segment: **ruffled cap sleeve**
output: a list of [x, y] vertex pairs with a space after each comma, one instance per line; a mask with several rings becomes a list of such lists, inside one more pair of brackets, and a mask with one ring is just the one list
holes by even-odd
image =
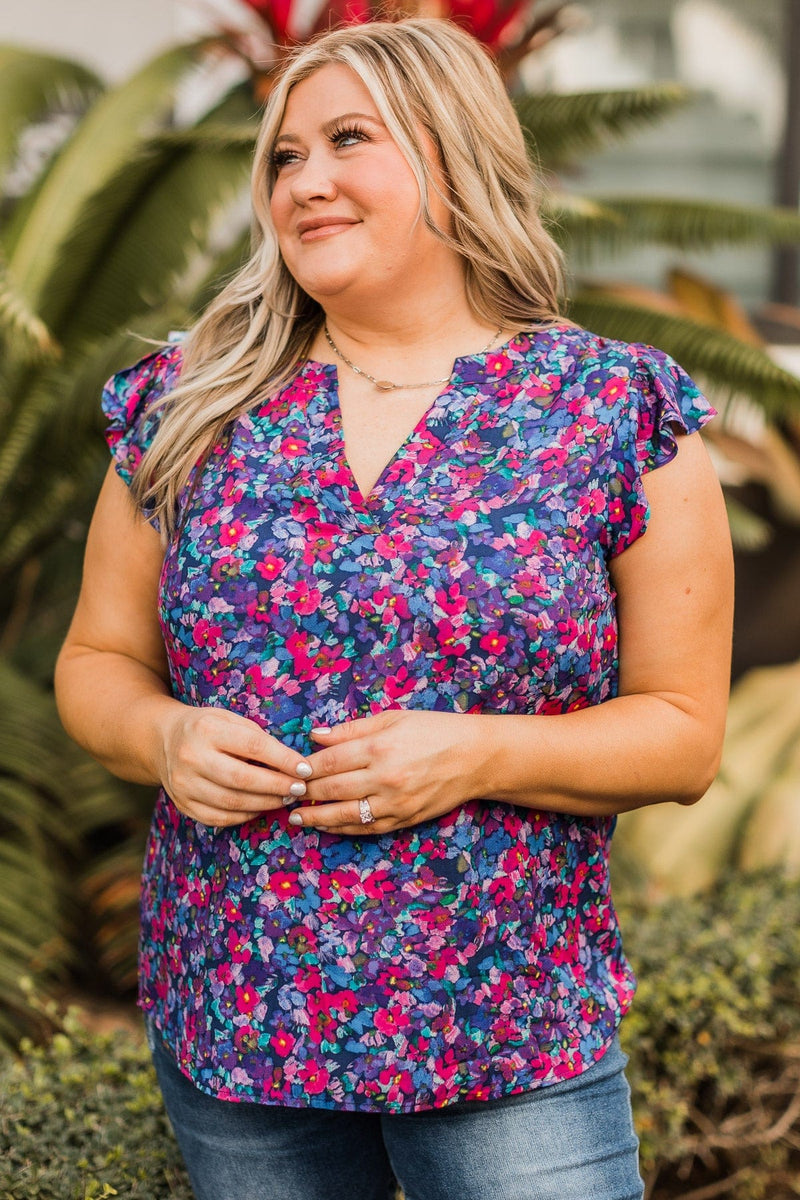
[[117, 472], [126, 484], [130, 485], [143, 455], [151, 444], [158, 428], [164, 409], [155, 402], [176, 385], [181, 363], [181, 349], [179, 344], [172, 345], [146, 356], [133, 365], [114, 374], [106, 383], [102, 391], [101, 408], [108, 422], [105, 435]]
[[635, 367], [629, 378], [627, 410], [620, 421], [615, 444], [617, 467], [611, 481], [609, 540], [609, 556], [616, 555], [634, 543], [646, 530], [650, 513], [642, 482], [643, 475], [670, 462], [677, 455], [678, 445], [676, 435], [697, 432], [717, 414], [692, 379], [671, 356], [653, 347], [637, 344], [630, 347], [635, 357]]

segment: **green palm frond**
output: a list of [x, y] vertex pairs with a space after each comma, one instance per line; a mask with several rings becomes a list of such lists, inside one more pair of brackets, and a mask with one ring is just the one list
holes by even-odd
[[[52, 286], [66, 313], [60, 332], [66, 344], [74, 346], [86, 338], [111, 334], [134, 314], [166, 302], [175, 289], [175, 279], [204, 251], [208, 232], [222, 210], [245, 188], [252, 156], [252, 140], [197, 129], [175, 137], [160, 138], [146, 147], [86, 203], [64, 248], [65, 262]], [[104, 238], [98, 238], [98, 228], [103, 226]]]
[[[17, 1037], [28, 1004], [19, 980], [31, 975], [41, 987], [47, 988], [89, 950], [81, 899], [74, 886], [94, 833], [142, 827], [142, 802], [72, 743], [60, 725], [51, 691], [39, 686], [0, 656], [0, 875], [3, 880], [0, 904], [0, 1039]], [[118, 905], [115, 911], [118, 928], [122, 915]], [[130, 921], [125, 928], [130, 943]]]
[[554, 169], [570, 164], [576, 157], [599, 149], [639, 127], [662, 118], [686, 104], [692, 96], [689, 90], [675, 83], [660, 83], [633, 89], [581, 92], [566, 94], [528, 94], [514, 101], [523, 130], [532, 141], [535, 154], [543, 168]]
[[15, 155], [20, 133], [27, 127], [41, 120], [51, 111], [67, 109], [83, 112], [105, 88], [99, 76], [83, 65], [71, 60], [4, 44], [0, 48], [0, 177]]
[[0, 335], [6, 347], [6, 352], [19, 359], [27, 361], [56, 357], [59, 352], [59, 346], [45, 324], [29, 307], [25, 299], [9, 278], [5, 266], [0, 261]]
[[786, 244], [800, 242], [800, 213], [794, 209], [667, 197], [596, 196], [591, 197], [604, 213], [614, 214], [618, 220], [597, 224], [594, 234], [602, 249], [622, 249], [635, 241], [664, 244], [685, 251], [705, 251], [720, 245], [753, 243]]
[[549, 190], [542, 203], [540, 213], [549, 233], [568, 254], [574, 254], [595, 246], [601, 238], [611, 240], [615, 231], [622, 223], [622, 218], [615, 212], [605, 207], [593, 198], [578, 195], [553, 188]]
[[[63, 292], [57, 305], [50, 302], [50, 289], [63, 265], [63, 249], [86, 202], [137, 153], [144, 139], [166, 118], [172, 104], [176, 84], [198, 57], [198, 46], [185, 46], [171, 50], [153, 60], [129, 80], [101, 97], [78, 125], [47, 176], [13, 244], [8, 247], [9, 271], [33, 307], [53, 329], [63, 314]], [[103, 239], [104, 227], [97, 230], [98, 242]]]
[[689, 372], [721, 392], [736, 396], [746, 395], [757, 398], [759, 405], [769, 414], [777, 416], [800, 411], [800, 379], [779, 366], [762, 350], [718, 329], [684, 317], [635, 304], [599, 290], [585, 289], [570, 299], [569, 316], [587, 328], [606, 337], [654, 345], [670, 354]]

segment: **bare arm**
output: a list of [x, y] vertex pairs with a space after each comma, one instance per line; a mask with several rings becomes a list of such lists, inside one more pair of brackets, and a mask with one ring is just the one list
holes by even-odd
[[699, 435], [680, 437], [677, 458], [644, 477], [652, 517], [646, 534], [612, 562], [612, 579], [617, 590], [620, 631], [620, 695], [615, 699], [580, 711], [554, 716], [470, 715], [390, 711], [316, 736], [325, 748], [310, 758], [315, 774], [308, 793], [312, 800], [337, 800], [341, 802], [298, 812], [303, 823], [353, 833], [361, 831], [356, 801], [366, 795], [378, 819], [369, 832], [382, 832], [441, 814], [472, 797], [495, 799], [538, 809], [601, 816], [667, 800], [691, 804], [705, 792], [717, 770], [723, 737], [728, 693], [732, 614], [732, 562], [726, 515], [720, 489]]
[[56, 695], [61, 718], [68, 733], [114, 773], [140, 783], [163, 784], [178, 808], [189, 816], [212, 825], [234, 824], [281, 805], [281, 796], [300, 786], [296, 767], [304, 760], [248, 719], [222, 709], [191, 707], [171, 697], [166, 658], [157, 615], [157, 591], [164, 552], [157, 532], [134, 511], [126, 486], [110, 467], [99, 498], [88, 536], [82, 587], [76, 611], [56, 668]]

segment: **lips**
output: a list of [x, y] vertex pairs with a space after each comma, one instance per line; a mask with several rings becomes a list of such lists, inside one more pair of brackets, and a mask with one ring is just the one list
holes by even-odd
[[299, 221], [296, 227], [300, 240], [304, 242], [335, 235], [358, 223], [357, 219], [330, 214], [323, 217], [309, 218]]

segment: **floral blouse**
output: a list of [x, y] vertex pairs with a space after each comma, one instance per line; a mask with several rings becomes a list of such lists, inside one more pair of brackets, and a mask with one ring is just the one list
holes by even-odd
[[[640, 476], [675, 456], [675, 431], [695, 431], [714, 414], [684, 371], [664, 353], [562, 325], [519, 335], [497, 351], [457, 358], [451, 380], [386, 467], [369, 498], [362, 498], [345, 457], [335, 365], [306, 361], [282, 391], [260, 397], [214, 450], [182, 505], [182, 528], [167, 550], [160, 583], [160, 617], [175, 697], [187, 704], [227, 707], [251, 719], [303, 754], [313, 752], [309, 730], [396, 707], [466, 713], [559, 714], [608, 701], [617, 690], [617, 624], [607, 561], [644, 533], [649, 515]], [[576, 1076], [601, 1057], [633, 995], [634, 979], [624, 955], [609, 890], [608, 853], [614, 819], [571, 816], [476, 798], [416, 827], [382, 835], [344, 836], [288, 825], [288, 811], [269, 812], [234, 828], [211, 828], [182, 816], [162, 789], [155, 808], [143, 872], [140, 1001], [182, 1069], [205, 1093], [231, 1100], [394, 1114], [504, 1096]], [[112, 377], [103, 393], [109, 440], [119, 474], [128, 482], [160, 419], [151, 402], [175, 385], [182, 353], [175, 343]]]

